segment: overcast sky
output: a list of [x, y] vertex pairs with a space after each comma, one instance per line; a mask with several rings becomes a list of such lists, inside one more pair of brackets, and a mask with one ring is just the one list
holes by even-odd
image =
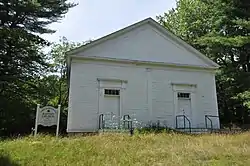
[[65, 17], [58, 23], [53, 24], [49, 27], [57, 31], [55, 34], [43, 35], [47, 40], [55, 42], [59, 40], [60, 36], [65, 36], [68, 40], [76, 42], [80, 42], [85, 41], [91, 39], [96, 39], [132, 24], [143, 19], [150, 17], [154, 19], [158, 15], [162, 14], [171, 8], [175, 7], [175, 0], [70, 0], [71, 2], [75, 2], [79, 4], [79, 5], [69, 10]]

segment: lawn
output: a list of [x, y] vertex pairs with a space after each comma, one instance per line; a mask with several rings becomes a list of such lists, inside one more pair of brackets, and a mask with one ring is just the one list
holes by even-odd
[[59, 166], [70, 165], [74, 166], [103, 165], [112, 165], [116, 166], [121, 165], [154, 165], [179, 166], [192, 165], [196, 166], [203, 165], [220, 165], [218, 166], [243, 165], [245, 166], [250, 165], [250, 133], [242, 133], [244, 134], [232, 135], [201, 135], [197, 136], [174, 134], [158, 134], [136, 135], [132, 136], [115, 134], [106, 134], [97, 136], [58, 138], [48, 136], [28, 137], [12, 140], [0, 141], [0, 165], [25, 166]]

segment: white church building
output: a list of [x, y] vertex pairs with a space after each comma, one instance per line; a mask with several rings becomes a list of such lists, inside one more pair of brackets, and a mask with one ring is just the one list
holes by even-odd
[[148, 18], [139, 22], [80, 47], [68, 52], [69, 94], [69, 102], [67, 132], [71, 133], [82, 132], [97, 132], [100, 126], [100, 115], [104, 114], [104, 118], [111, 114], [119, 124], [123, 115], [129, 115], [134, 118], [141, 124], [146, 124], [149, 122], [159, 122], [170, 128], [219, 128], [219, 118], [213, 118], [218, 116], [218, 112], [215, 79], [215, 71], [220, 66], [186, 43], [172, 34], [151, 18]]

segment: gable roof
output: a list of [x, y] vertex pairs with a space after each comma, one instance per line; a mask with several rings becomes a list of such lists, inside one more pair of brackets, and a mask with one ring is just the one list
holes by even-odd
[[106, 41], [117, 37], [128, 32], [132, 31], [132, 30], [145, 24], [149, 24], [154, 27], [162, 33], [164, 34], [177, 43], [183, 47], [187, 50], [192, 53], [198, 57], [203, 60], [214, 68], [218, 68], [219, 66], [218, 64], [214, 62], [206, 56], [188, 44], [170, 32], [165, 28], [161, 25], [151, 18], [147, 18], [137, 23], [136, 23], [117, 31], [98, 39], [93, 41], [88, 44], [84, 45], [67, 52], [67, 55], [72, 56], [77, 53], [82, 52], [86, 50], [102, 43]]

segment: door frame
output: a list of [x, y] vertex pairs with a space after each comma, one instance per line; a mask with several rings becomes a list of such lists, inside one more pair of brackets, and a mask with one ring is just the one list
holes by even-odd
[[179, 83], [172, 83], [173, 95], [173, 128], [177, 127], [176, 126], [176, 119], [178, 108], [178, 93], [190, 93], [191, 106], [190, 115], [191, 127], [195, 126], [195, 121], [196, 103], [195, 105], [196, 94], [197, 84]]
[[125, 92], [127, 84], [127, 80], [115, 79], [101, 79], [99, 78], [97, 79], [98, 83], [97, 92], [98, 102], [97, 119], [97, 127], [99, 124], [99, 114], [103, 112], [104, 96], [104, 90], [107, 89], [115, 89], [120, 90], [119, 101], [119, 112], [118, 112], [120, 116], [122, 115], [124, 111], [123, 112], [124, 106]]
[[[177, 94], [177, 109], [175, 113], [176, 116], [178, 115], [176, 114], [181, 115], [185, 115], [190, 121], [191, 123], [193, 119], [192, 116], [192, 104], [191, 93], [186, 91], [177, 91], [176, 96]], [[186, 114], [181, 114], [180, 111], [181, 111], [180, 108], [180, 102], [182, 101], [188, 101], [188, 106], [190, 107], [188, 113], [189, 111], [188, 115], [187, 113], [184, 109], [184, 112]], [[187, 93], [189, 94], [189, 98], [180, 98], [178, 97], [178, 93]], [[176, 117], [175, 118], [176, 121]], [[183, 127], [185, 127], [184, 125]], [[191, 124], [192, 126], [192, 123]], [[178, 125], [179, 127], [179, 124]]]

